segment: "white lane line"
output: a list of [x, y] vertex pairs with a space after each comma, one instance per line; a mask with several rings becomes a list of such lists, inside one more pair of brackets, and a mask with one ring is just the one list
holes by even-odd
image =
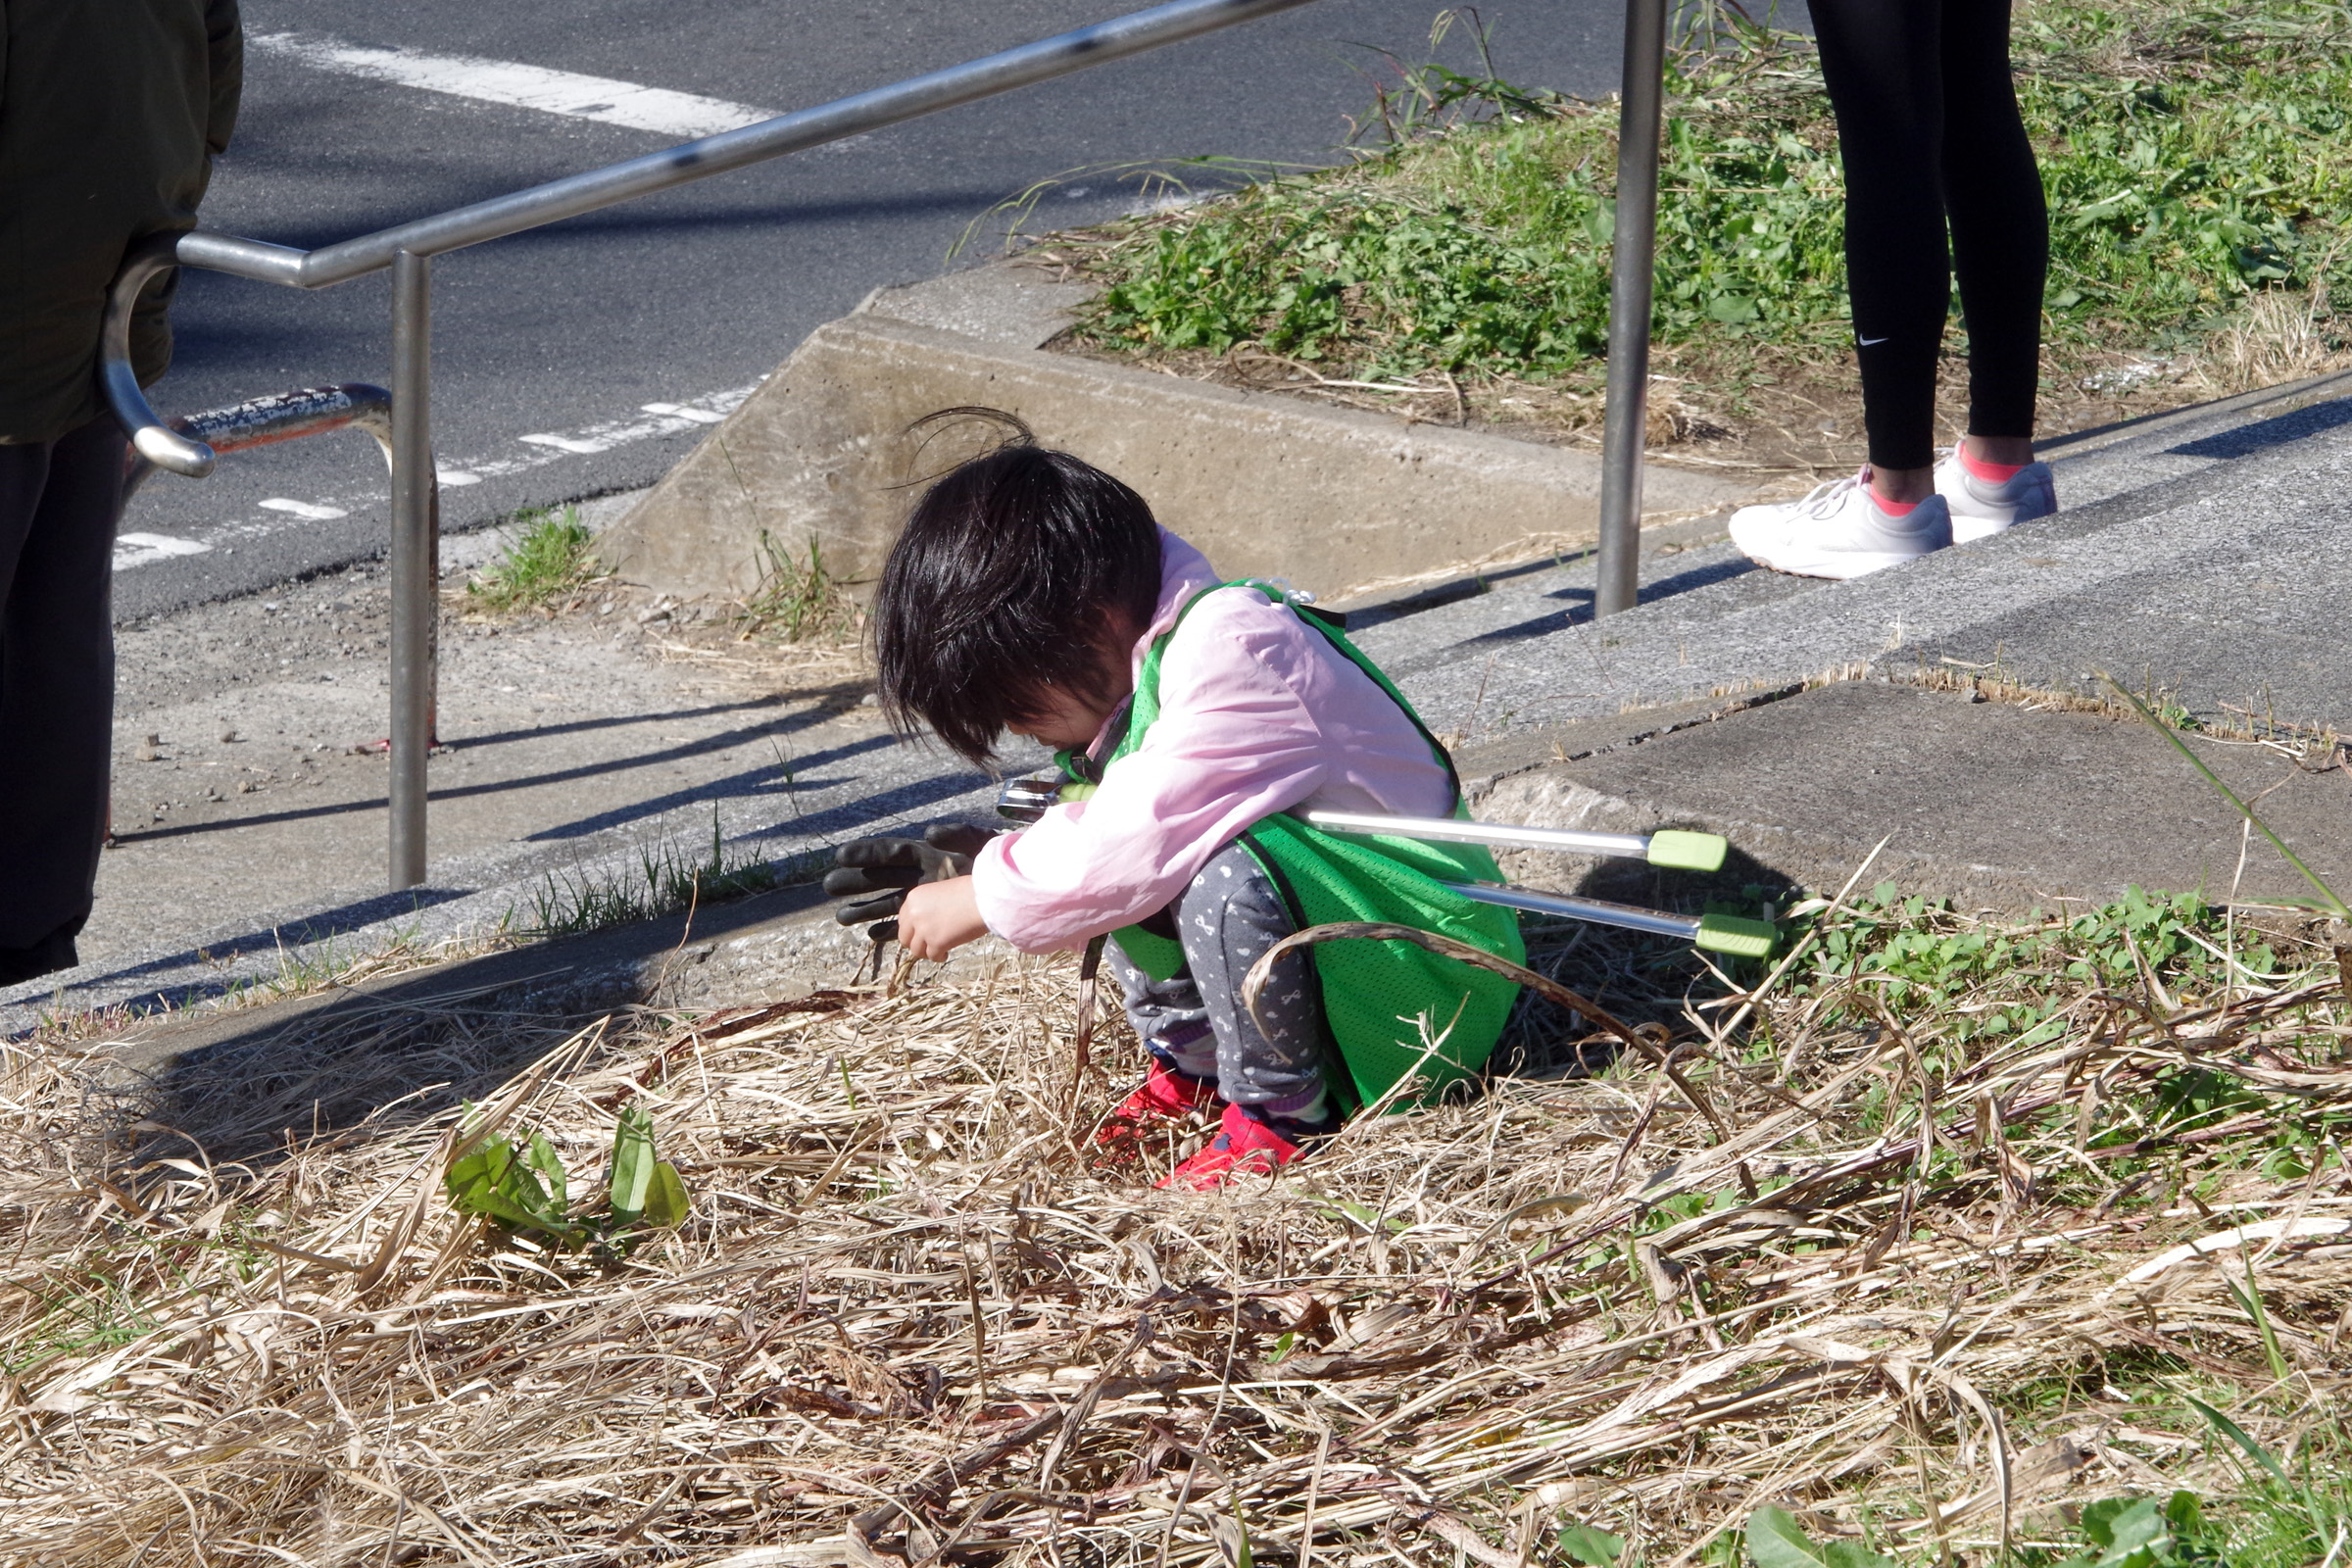
[[715, 411], [695, 408], [690, 406], [664, 402], [655, 402], [642, 405], [642, 411], [662, 416], [683, 417], [698, 423], [715, 424], [723, 421], [727, 415]]
[[[567, 432], [537, 433], [517, 438], [530, 446], [525, 454], [438, 466], [437, 473], [443, 487], [459, 487], [534, 469], [579, 455], [597, 454], [633, 441], [701, 430], [721, 420], [759, 388], [759, 382], [662, 406], [674, 414], [601, 422]], [[213, 544], [153, 534], [120, 534], [115, 564], [116, 570], [210, 550]], [[210, 531], [212, 541], [233, 549], [236, 544], [280, 533], [296, 524], [284, 506], [260, 505], [282, 514], [274, 517], [250, 517]], [[383, 506], [387, 493], [376, 488], [328, 497], [308, 505], [346, 516], [351, 510]]]
[[284, 513], [309, 520], [326, 520], [345, 516], [349, 514], [345, 509], [285, 498], [268, 498], [257, 503], [262, 508]]
[[611, 443], [591, 438], [584, 438], [553, 433], [532, 433], [516, 437], [519, 441], [576, 455], [592, 455], [609, 450]]
[[318, 34], [276, 32], [247, 37], [246, 49], [331, 72], [451, 95], [687, 138], [697, 138], [742, 127], [775, 116], [775, 111], [686, 93], [512, 62], [354, 43]]
[[111, 568], [117, 571], [172, 558], [207, 553], [213, 548], [207, 543], [182, 538], [142, 532], [129, 532], [117, 535]]

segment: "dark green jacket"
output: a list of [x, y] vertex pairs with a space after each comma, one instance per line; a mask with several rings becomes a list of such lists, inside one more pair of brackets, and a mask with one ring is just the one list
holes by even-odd
[[[106, 293], [128, 249], [151, 234], [193, 227], [213, 156], [225, 150], [237, 110], [241, 81], [241, 37], [236, 0], [0, 0], [0, 444], [52, 441], [100, 413], [94, 370]], [[132, 333], [133, 356], [143, 383], [160, 376], [169, 364], [168, 284], [159, 282], [145, 297]]]

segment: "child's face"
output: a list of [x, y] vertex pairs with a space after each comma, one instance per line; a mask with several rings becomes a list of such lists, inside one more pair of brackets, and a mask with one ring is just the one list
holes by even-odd
[[1119, 704], [1124, 701], [1132, 689], [1130, 650], [1140, 632], [1122, 615], [1112, 618], [1101, 643], [1101, 695], [1082, 693], [1067, 687], [1048, 685], [1037, 690], [1034, 697], [1039, 712], [1011, 721], [1009, 729], [1054, 750], [1082, 748], [1093, 742]]
[[1054, 750], [1082, 748], [1093, 742], [1126, 692], [1122, 691], [1106, 700], [1093, 698], [1062, 687], [1048, 686], [1037, 694], [1040, 712], [1011, 722], [1011, 730]]

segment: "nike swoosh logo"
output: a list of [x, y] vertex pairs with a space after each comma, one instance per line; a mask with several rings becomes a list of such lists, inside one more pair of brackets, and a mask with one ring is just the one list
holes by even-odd
[[1858, 346], [1873, 346], [1889, 340], [1888, 335], [1876, 338], [1857, 337], [1856, 341]]

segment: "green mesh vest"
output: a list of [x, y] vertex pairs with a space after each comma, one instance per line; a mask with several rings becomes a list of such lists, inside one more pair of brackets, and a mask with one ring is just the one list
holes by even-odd
[[[1322, 942], [1310, 948], [1332, 1042], [1347, 1072], [1331, 1074], [1330, 1088], [1344, 1102], [1375, 1103], [1405, 1078], [1416, 1084], [1393, 1103], [1396, 1109], [1437, 1099], [1449, 1084], [1480, 1072], [1501, 1032], [1519, 989], [1514, 981], [1404, 942], [1356, 940]], [[1298, 929], [1339, 921], [1384, 921], [1440, 933], [1519, 963], [1525, 955], [1514, 911], [1469, 900], [1440, 882], [1501, 880], [1489, 850], [1470, 844], [1428, 844], [1397, 837], [1332, 833], [1282, 812], [1253, 823], [1239, 838], [1280, 891]], [[1453, 786], [1455, 814], [1464, 812], [1450, 760], [1388, 677], [1326, 619], [1290, 607], [1377, 683], [1415, 724]], [[1105, 769], [1136, 750], [1159, 712], [1158, 670], [1174, 626], [1147, 654], [1132, 701], [1127, 730], [1105, 763]], [[1171, 977], [1183, 962], [1180, 945], [1134, 925], [1113, 934], [1128, 958], [1154, 979]], [[1220, 586], [1253, 588], [1275, 603], [1290, 604], [1281, 591], [1244, 579]], [[1194, 597], [1177, 619], [1181, 620], [1213, 588]]]

